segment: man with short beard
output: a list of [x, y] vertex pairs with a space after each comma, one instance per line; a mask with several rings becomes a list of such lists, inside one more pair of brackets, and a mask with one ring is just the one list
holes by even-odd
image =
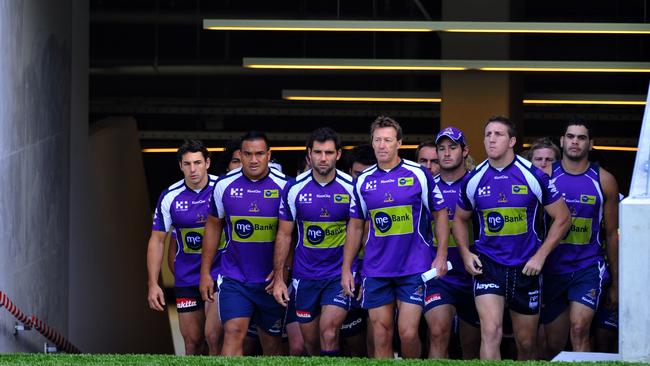
[[[563, 152], [562, 161], [554, 163], [551, 180], [563, 195], [570, 210], [572, 223], [571, 228], [555, 250], [549, 255], [544, 270], [544, 291], [545, 305], [542, 311], [542, 321], [545, 325], [549, 360], [563, 350], [569, 334], [574, 351], [591, 351], [589, 335], [591, 323], [600, 302], [606, 298], [611, 309], [617, 306], [618, 276], [618, 185], [612, 174], [588, 160], [589, 151], [593, 148], [593, 140], [590, 127], [585, 121], [572, 121], [566, 125], [565, 131], [560, 141]], [[611, 283], [606, 297], [604, 285], [608, 282], [609, 274], [606, 267], [604, 250], [601, 245], [601, 233], [603, 226], [606, 234], [606, 252], [611, 274]]]
[[336, 163], [341, 157], [341, 141], [337, 133], [330, 128], [319, 128], [312, 133], [307, 144], [307, 151], [312, 168], [299, 175], [294, 183], [285, 188], [280, 209], [279, 229], [276, 237], [274, 257], [274, 286], [273, 293], [276, 301], [286, 307], [289, 301], [285, 272], [285, 264], [289, 255], [293, 230], [297, 227], [298, 235], [293, 265], [293, 285], [295, 300], [295, 314], [305, 342], [305, 348], [310, 355], [339, 356], [339, 331], [350, 307], [350, 299], [344, 295], [340, 285], [341, 269], [351, 195], [353, 191], [352, 180], [350, 176], [336, 169]]

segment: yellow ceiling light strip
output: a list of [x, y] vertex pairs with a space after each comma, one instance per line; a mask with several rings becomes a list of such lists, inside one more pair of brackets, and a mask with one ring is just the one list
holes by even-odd
[[330, 70], [379, 70], [412, 71], [459, 71], [468, 70], [464, 67], [446, 66], [393, 66], [387, 65], [383, 66], [361, 65], [335, 65], [331, 64], [309, 65], [275, 64], [250, 64], [245, 66], [246, 68], [263, 69], [307, 69]]
[[410, 21], [365, 21], [361, 20], [357, 21], [343, 20], [297, 20], [257, 19], [204, 19], [203, 24], [203, 28], [207, 30], [255, 31], [318, 31], [341, 32], [434, 32], [430, 22]]
[[536, 34], [540, 33], [557, 34], [619, 34], [623, 35], [640, 34], [650, 34], [650, 25], [643, 23], [567, 23], [545, 22], [484, 22], [406, 21], [347, 20], [304, 20], [252, 19], [203, 19], [203, 28], [207, 30], [252, 31], [319, 31], [342, 32], [435, 32], [488, 33], [527, 33]]
[[523, 100], [523, 104], [560, 104], [583, 105], [636, 105], [641, 106], [646, 105], [645, 96], [639, 95], [607, 94], [526, 94]]
[[[613, 146], [598, 145], [594, 145], [593, 148], [597, 150], [612, 151], [633, 152], [639, 151], [637, 147]], [[529, 143], [525, 143], [521, 145], [524, 148], [530, 148], [532, 145]]]
[[[140, 150], [144, 153], [174, 153], [178, 151], [178, 148], [144, 148]], [[225, 148], [221, 147], [215, 147], [211, 148], [208, 148], [208, 151], [213, 152], [221, 152], [225, 151]]]
[[367, 91], [333, 90], [282, 90], [282, 98], [286, 100], [311, 101], [330, 101], [353, 102], [395, 102], [418, 103], [441, 103], [440, 93], [411, 92], [389, 91]]
[[565, 100], [543, 99], [524, 99], [523, 102], [525, 104], [565, 104], [588, 105], [644, 105], [647, 103], [643, 101], [633, 101], [601, 100]]
[[482, 67], [477, 70], [484, 71], [498, 71], [521, 72], [584, 72], [607, 73], [650, 73], [650, 68], [604, 68], [606, 67], [600, 68], [576, 67], [571, 68], [565, 67], [516, 67]]
[[[144, 148], [140, 150], [143, 153], [176, 153], [178, 149], [176, 148]], [[279, 146], [277, 147], [272, 147], [271, 150], [274, 151], [305, 151], [307, 147], [303, 146]], [[212, 148], [208, 148], [209, 151], [214, 152], [222, 152], [226, 149], [222, 147], [214, 147]], [[402, 145], [399, 149], [416, 149], [418, 145]], [[354, 145], [343, 146], [343, 150], [350, 150], [354, 148]]]
[[457, 71], [468, 70], [491, 71], [532, 72], [587, 72], [610, 73], [650, 73], [650, 62], [618, 62], [596, 61], [544, 61], [522, 60], [413, 60], [385, 59], [319, 59], [297, 58], [243, 58], [243, 66], [247, 68], [274, 69], [294, 69], [345, 70], [374, 70], [397, 71]]
[[441, 103], [441, 98], [401, 98], [397, 97], [393, 98], [387, 97], [337, 97], [333, 96], [329, 97], [324, 96], [322, 97], [298, 96], [290, 96], [283, 99], [289, 100], [310, 101], [332, 101], [355, 102], [399, 102], [422, 103]]

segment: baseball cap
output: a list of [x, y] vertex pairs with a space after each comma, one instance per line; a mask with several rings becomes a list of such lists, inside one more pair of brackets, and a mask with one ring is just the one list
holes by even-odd
[[446, 137], [453, 141], [454, 143], [465, 146], [466, 144], [463, 132], [457, 128], [453, 127], [454, 126], [449, 126], [440, 131], [437, 135], [435, 140], [436, 144], [438, 143], [441, 138]]

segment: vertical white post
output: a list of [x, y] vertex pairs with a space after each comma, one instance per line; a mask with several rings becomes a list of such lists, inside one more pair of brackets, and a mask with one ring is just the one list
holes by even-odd
[[647, 98], [646, 106], [632, 180], [629, 197], [622, 201], [620, 205], [620, 218], [619, 223], [621, 234], [620, 240], [619, 267], [619, 350], [622, 361], [633, 361], [650, 362], [650, 305], [648, 300], [650, 293], [650, 178], [650, 98]]

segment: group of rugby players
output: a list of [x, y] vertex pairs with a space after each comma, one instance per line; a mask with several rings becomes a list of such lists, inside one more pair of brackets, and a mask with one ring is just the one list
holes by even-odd
[[[166, 234], [172, 227], [175, 238], [173, 247], [176, 305], [187, 354], [211, 353], [229, 356], [255, 354], [255, 342], [259, 342], [263, 355], [304, 355], [433, 358], [498, 359], [503, 356], [521, 359], [549, 359], [568, 347], [576, 351], [593, 351], [592, 319], [602, 345], [611, 345], [617, 324], [618, 262], [618, 187], [613, 176], [588, 158], [593, 142], [589, 125], [581, 120], [568, 123], [560, 138], [562, 153], [549, 139], [536, 142], [528, 152], [529, 161], [515, 154], [516, 135], [514, 123], [504, 116], [490, 117], [484, 127], [484, 146], [488, 159], [474, 167], [463, 132], [453, 126], [442, 129], [433, 140], [419, 145], [414, 162], [398, 156], [403, 130], [396, 120], [381, 115], [371, 124], [371, 154], [361, 146], [352, 151], [349, 174], [335, 168], [343, 153], [340, 138], [330, 127], [313, 130], [307, 143], [306, 170], [293, 179], [270, 165], [271, 151], [265, 134], [249, 131], [228, 154], [228, 172], [219, 177], [208, 174], [211, 156], [200, 141], [186, 141], [176, 153], [184, 178], [163, 191], [156, 207], [147, 258], [150, 308], [164, 311], [164, 294], [158, 283]], [[510, 352], [502, 341], [510, 332], [515, 342]], [[283, 344], [283, 334], [288, 335], [288, 349]]]

